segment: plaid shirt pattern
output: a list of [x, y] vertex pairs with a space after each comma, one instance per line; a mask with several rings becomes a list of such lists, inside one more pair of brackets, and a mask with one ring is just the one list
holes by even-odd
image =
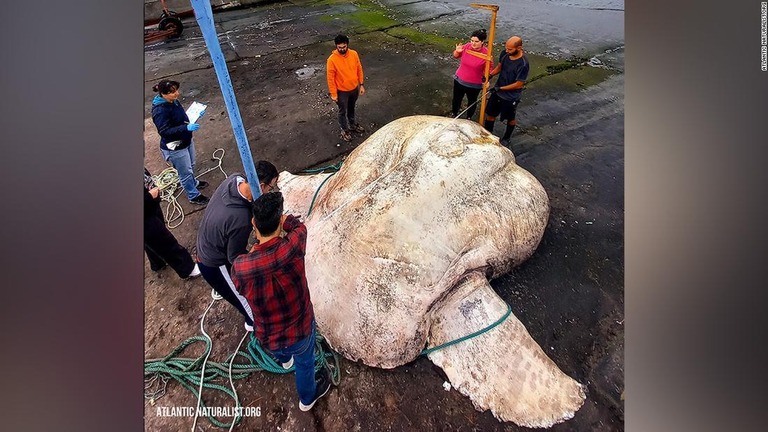
[[286, 236], [273, 238], [263, 244], [255, 244], [249, 253], [238, 256], [233, 263], [231, 275], [234, 284], [239, 293], [247, 299], [254, 315], [254, 334], [265, 349], [274, 350], [288, 347], [309, 336], [312, 330], [311, 325], [314, 315], [306, 279], [304, 262], [307, 234], [307, 227], [292, 215], [288, 215], [283, 225]]

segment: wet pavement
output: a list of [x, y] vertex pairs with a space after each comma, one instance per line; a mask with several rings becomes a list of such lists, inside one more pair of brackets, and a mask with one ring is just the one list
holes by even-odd
[[[492, 282], [494, 288], [511, 306], [536, 341], [563, 371], [587, 386], [587, 401], [571, 420], [554, 426], [552, 430], [623, 430], [624, 214], [623, 1], [518, 1], [500, 7], [497, 31], [498, 44], [514, 33], [523, 36], [534, 69], [543, 75], [525, 89], [511, 146], [519, 164], [539, 179], [550, 197], [551, 215], [543, 240], [532, 257], [520, 267]], [[386, 1], [381, 2], [295, 1], [218, 13], [214, 16], [254, 159], [270, 159], [279, 169], [293, 172], [339, 160], [378, 128], [399, 117], [415, 114], [445, 115], [449, 109], [452, 77], [457, 65], [448, 48], [477, 28], [487, 28], [490, 12], [468, 7], [469, 1]], [[428, 360], [422, 358], [388, 372], [345, 360], [341, 385], [307, 414], [297, 410], [292, 378], [261, 373], [238, 382], [238, 394], [245, 403], [263, 408], [262, 417], [245, 419], [238, 429], [295, 430], [526, 430], [474, 410], [470, 400], [454, 391], [443, 391], [444, 374]], [[153, 84], [165, 77], [181, 81], [182, 103], [205, 102], [209, 107], [195, 136], [198, 172], [215, 169], [202, 177], [215, 187], [224, 177], [211, 157], [217, 147], [225, 150], [221, 168], [228, 173], [242, 170], [231, 127], [205, 44], [194, 20], [186, 20], [182, 39], [155, 44], [145, 49], [145, 165], [155, 174], [165, 167], [158, 150], [158, 138], [149, 113]], [[169, 270], [152, 273], [147, 263], [145, 283], [145, 341], [147, 358], [165, 355], [185, 339], [199, 333], [199, 319], [210, 300], [209, 289], [203, 280], [181, 281]], [[365, 71], [367, 92], [358, 103], [359, 118], [369, 132], [347, 144], [339, 139], [335, 105], [328, 99], [324, 64], [338, 32], [349, 33], [351, 47], [359, 51]], [[214, 340], [213, 358], [221, 362], [242, 337], [242, 321], [227, 304], [214, 307], [206, 319], [206, 329]], [[180, 199], [186, 220], [172, 232], [192, 252], [202, 211]], [[190, 418], [158, 417], [148, 403], [144, 423], [149, 430], [177, 430], [191, 426]], [[573, 56], [597, 58], [602, 67], [581, 66], [548, 75], [546, 68]], [[184, 389], [169, 387], [169, 394], [157, 402], [163, 406], [193, 406], [196, 400]], [[229, 406], [232, 401], [208, 394], [214, 405]], [[197, 424], [204, 430], [216, 429], [205, 421]]]
[[420, 1], [398, 0], [381, 0], [381, 3], [392, 7], [398, 17], [417, 26], [420, 30], [428, 32], [435, 31], [442, 34], [458, 36], [467, 35], [479, 28], [489, 28], [491, 13], [487, 10], [470, 7], [470, 3], [493, 4], [500, 6], [497, 16], [496, 41], [501, 43], [512, 35], [519, 35], [523, 38], [525, 47], [532, 52], [545, 53], [559, 57], [575, 55], [590, 55], [624, 45], [624, 1], [614, 0], [522, 0], [511, 2], [474, 2], [469, 0]]

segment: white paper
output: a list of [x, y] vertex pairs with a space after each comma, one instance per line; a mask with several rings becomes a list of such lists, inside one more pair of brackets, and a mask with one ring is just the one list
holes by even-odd
[[207, 105], [194, 101], [186, 111], [186, 113], [189, 119], [190, 124], [196, 123], [203, 113], [207, 107]]

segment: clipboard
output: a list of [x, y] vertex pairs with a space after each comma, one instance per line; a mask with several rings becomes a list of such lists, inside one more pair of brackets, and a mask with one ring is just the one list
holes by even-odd
[[207, 106], [207, 105], [194, 101], [186, 111], [186, 113], [189, 119], [190, 124], [196, 123], [203, 114]]

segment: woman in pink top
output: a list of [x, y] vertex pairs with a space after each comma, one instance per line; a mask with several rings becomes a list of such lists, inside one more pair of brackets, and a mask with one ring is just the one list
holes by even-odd
[[[464, 55], [464, 52], [468, 50], [477, 52], [483, 54], [487, 54], [488, 50], [484, 45], [487, 35], [485, 29], [474, 31], [471, 35], [470, 42], [465, 44], [458, 44], [453, 52], [453, 57], [461, 59], [460, 64], [454, 76], [453, 96], [451, 117], [455, 117], [459, 112], [462, 100], [466, 94], [469, 107], [471, 105], [466, 114], [466, 119], [471, 119], [476, 109], [475, 103], [482, 88], [485, 65], [485, 61], [470, 54]], [[492, 62], [489, 70], [493, 68]]]

